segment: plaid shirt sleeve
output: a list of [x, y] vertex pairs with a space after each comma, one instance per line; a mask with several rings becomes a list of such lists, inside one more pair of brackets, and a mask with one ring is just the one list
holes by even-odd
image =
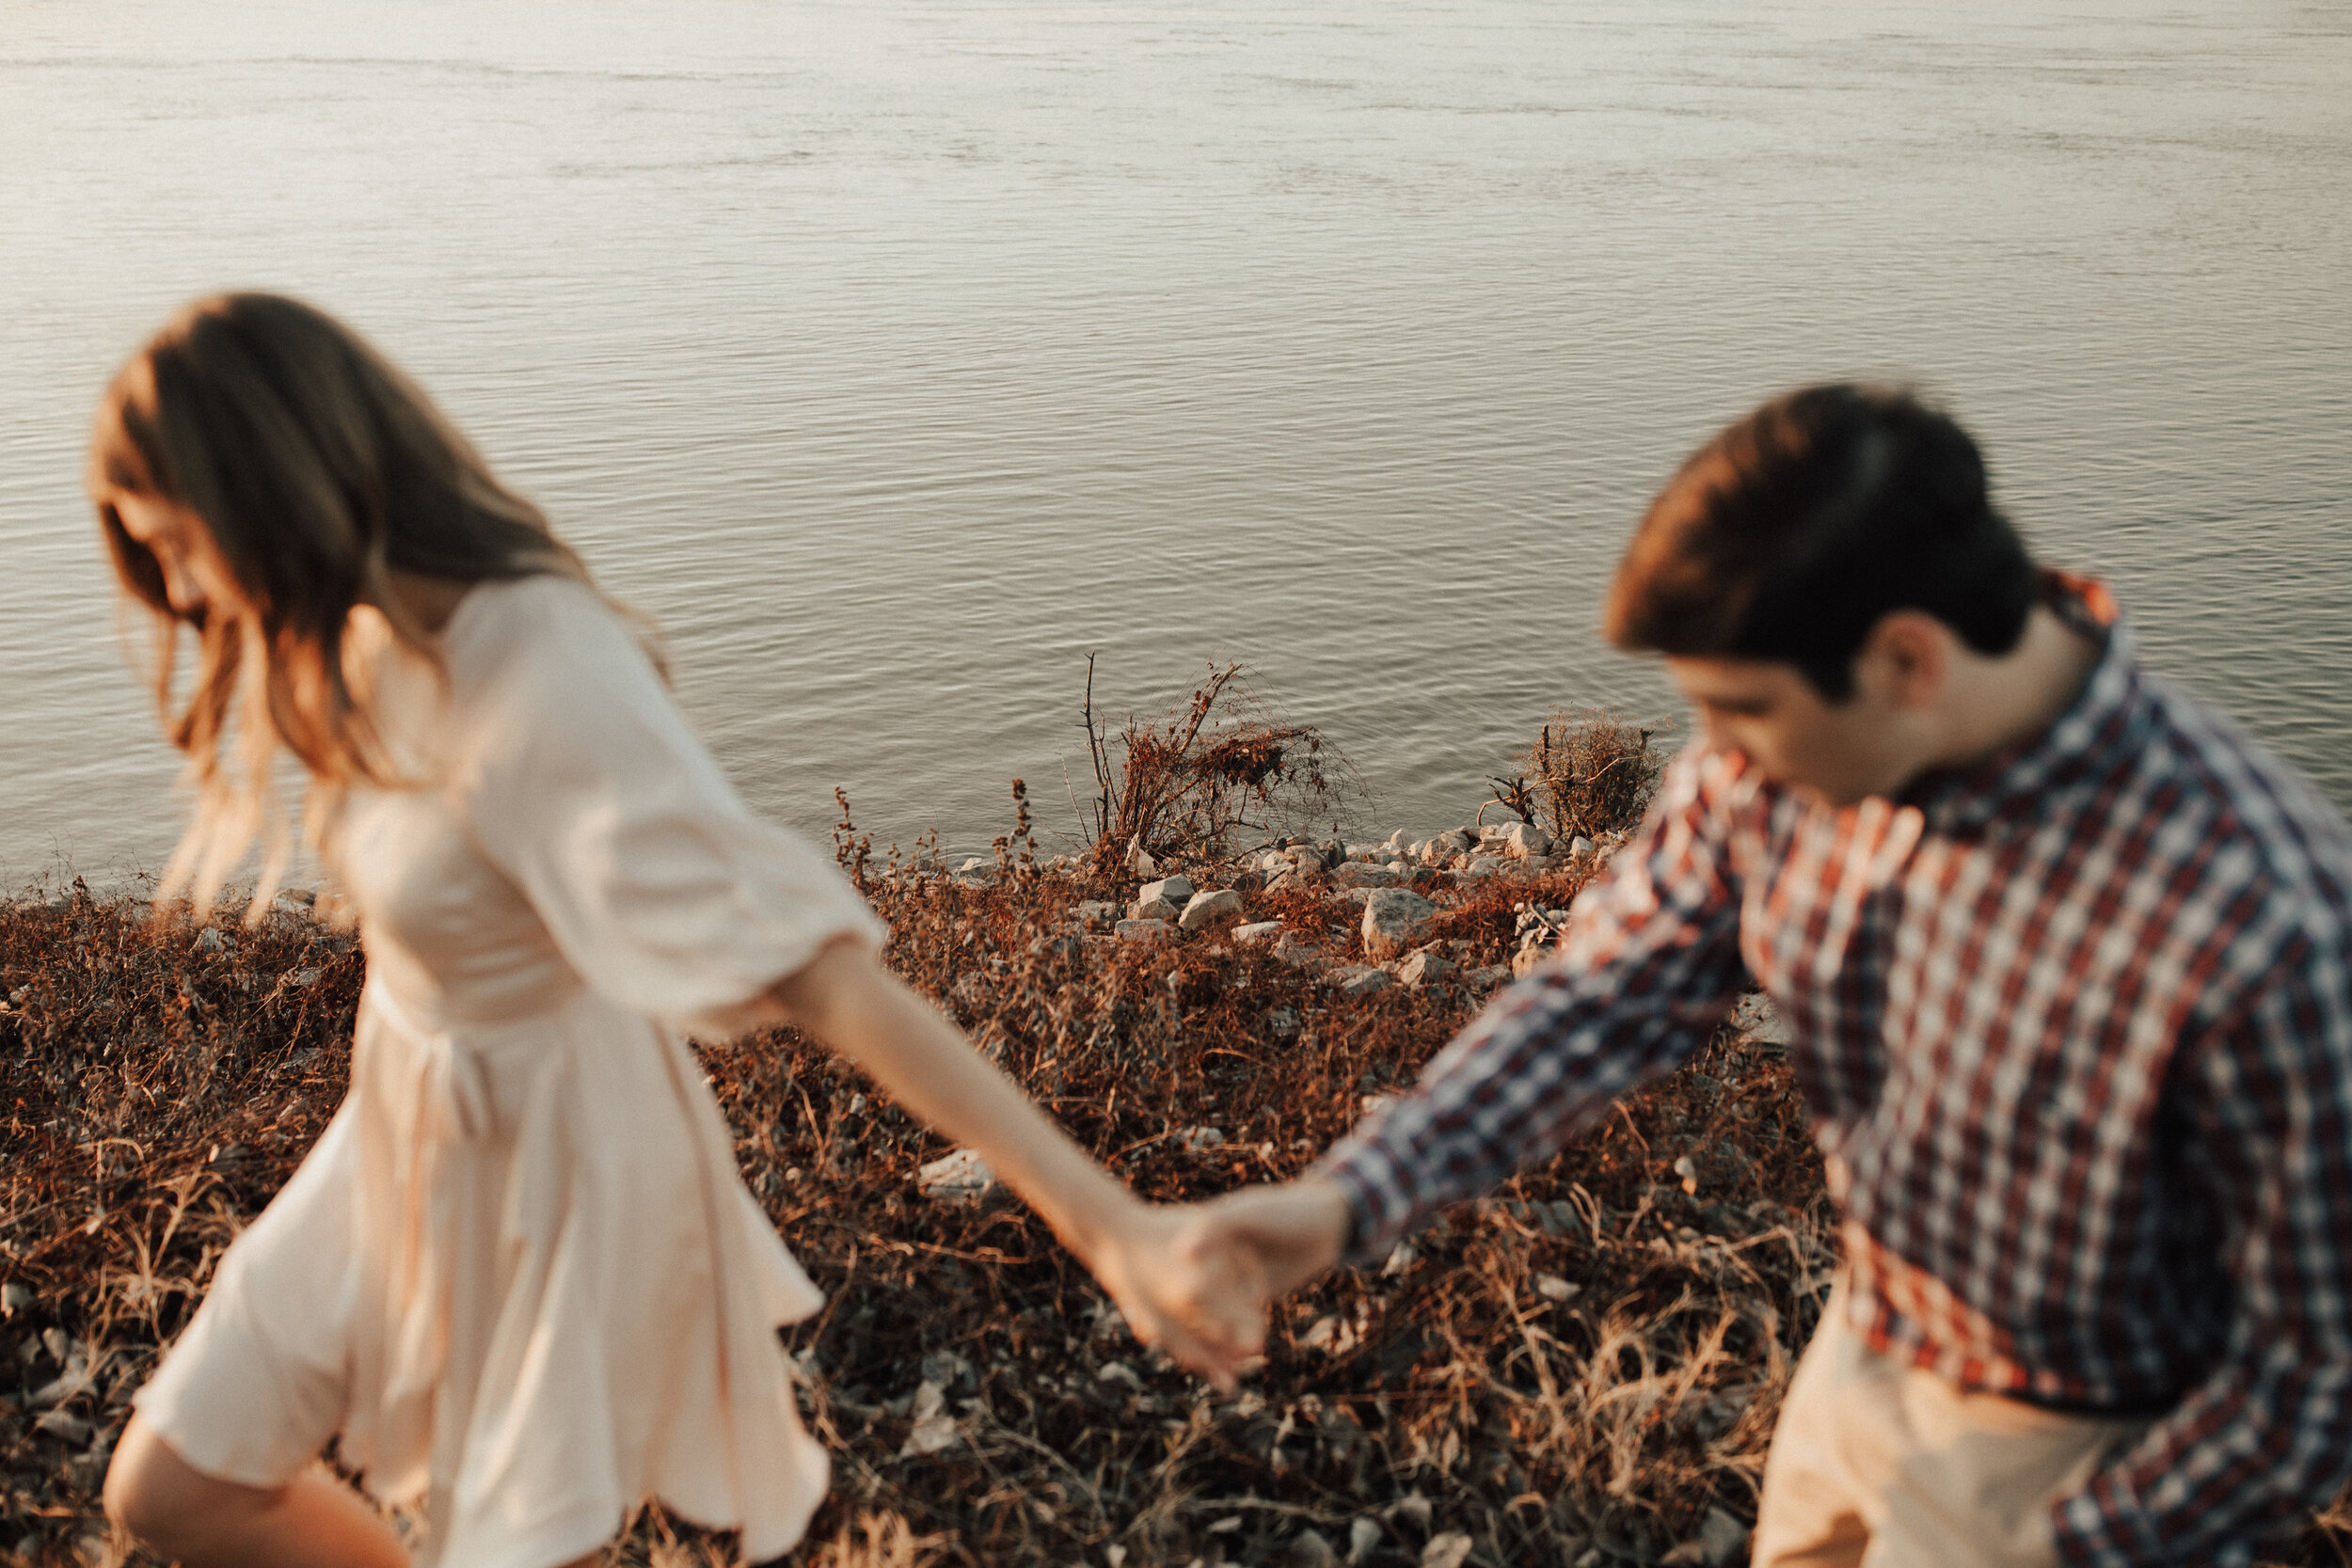
[[2249, 1560], [2248, 1544], [2292, 1525], [2352, 1476], [2352, 978], [2345, 932], [2297, 933], [2257, 920], [2232, 944], [2241, 952], [2270, 953], [2265, 977], [2221, 1024], [2185, 1045], [2173, 1068], [2196, 1126], [2188, 1147], [2217, 1209], [2217, 1252], [2233, 1281], [2237, 1304], [2225, 1358], [2132, 1449], [2052, 1509], [2055, 1538], [2064, 1562], [2110, 1568], [2155, 1564], [2236, 1564]]
[[1351, 1261], [1375, 1260], [1435, 1207], [1485, 1189], [1555, 1149], [1622, 1091], [1681, 1062], [1708, 1036], [1742, 983], [1738, 895], [1729, 863], [1723, 800], [1739, 785], [1737, 763], [1693, 752], [1673, 763], [1645, 827], [1613, 857], [1610, 878], [1578, 895], [1558, 957], [1508, 989], [1429, 1064], [1414, 1091], [1361, 1124], [1315, 1167], [1343, 1186], [1355, 1215]]

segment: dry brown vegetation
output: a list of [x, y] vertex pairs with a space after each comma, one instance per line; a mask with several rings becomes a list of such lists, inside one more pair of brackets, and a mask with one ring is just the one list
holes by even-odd
[[1639, 818], [1654, 790], [1665, 759], [1663, 749], [1652, 745], [1657, 733], [1608, 709], [1556, 709], [1542, 729], [1538, 741], [1513, 758], [1516, 770], [1510, 777], [1494, 780], [1498, 799], [1564, 841], [1578, 836], [1595, 840]]
[[[1140, 1351], [1045, 1227], [999, 1194], [959, 1204], [923, 1198], [913, 1173], [946, 1148], [822, 1050], [784, 1031], [703, 1050], [750, 1184], [830, 1298], [785, 1344], [809, 1371], [806, 1415], [835, 1455], [835, 1487], [795, 1560], [833, 1568], [889, 1564], [1598, 1565], [1737, 1561], [1780, 1391], [1833, 1267], [1835, 1236], [1801, 1102], [1778, 1051], [1726, 1032], [1681, 1071], [1629, 1101], [1562, 1155], [1434, 1225], [1381, 1268], [1341, 1272], [1280, 1309], [1267, 1364], [1231, 1400]], [[96, 1489], [128, 1399], [199, 1300], [222, 1249], [288, 1176], [341, 1097], [363, 955], [295, 908], [255, 929], [150, 923], [141, 905], [75, 890], [0, 906], [0, 1108], [7, 1110], [0, 1261], [9, 1314], [0, 1327], [0, 1551], [30, 1564], [106, 1560]], [[1212, 930], [1160, 943], [1084, 935], [1080, 901], [1132, 894], [1129, 883], [1042, 870], [1017, 836], [989, 881], [895, 871], [845, 832], [843, 854], [895, 932], [890, 961], [1144, 1194], [1177, 1201], [1296, 1172], [1359, 1117], [1365, 1099], [1406, 1084], [1481, 1002], [1480, 990], [1438, 985], [1350, 999], [1267, 951]], [[1564, 905], [1584, 871], [1459, 887], [1432, 935], [1469, 967], [1507, 958], [1519, 899]], [[1354, 942], [1355, 904], [1306, 887], [1253, 895], [1251, 911], [1343, 958]], [[669, 1568], [729, 1560], [726, 1540], [646, 1514], [609, 1560]], [[2314, 1528], [2284, 1562], [2338, 1563], [2352, 1534], [2344, 1519]]]
[[1238, 663], [1212, 668], [1188, 700], [1157, 716], [1129, 715], [1115, 727], [1095, 710], [1093, 657], [1089, 656], [1081, 714], [1097, 790], [1080, 822], [1092, 857], [1103, 870], [1130, 846], [1163, 860], [1206, 861], [1219, 858], [1240, 843], [1309, 829], [1346, 810], [1361, 793], [1344, 758], [1329, 748], [1317, 729], [1284, 720]]

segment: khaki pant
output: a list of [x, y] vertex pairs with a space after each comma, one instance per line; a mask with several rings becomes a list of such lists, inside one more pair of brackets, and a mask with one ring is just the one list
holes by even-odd
[[1841, 1283], [1793, 1375], [1766, 1463], [1752, 1568], [2057, 1568], [2047, 1514], [2049, 1502], [2080, 1487], [2105, 1462], [2146, 1430], [2145, 1420], [2080, 1417], [2051, 1412], [1994, 1395], [1961, 1393], [1932, 1374], [1871, 1352], [1846, 1325]]

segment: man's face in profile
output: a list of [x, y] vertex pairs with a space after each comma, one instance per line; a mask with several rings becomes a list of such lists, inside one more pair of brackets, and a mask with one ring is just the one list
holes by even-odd
[[1710, 749], [1740, 752], [1768, 779], [1813, 793], [1836, 807], [1850, 805], [1875, 795], [1892, 795], [1907, 782], [1916, 765], [1900, 745], [1896, 717], [1872, 696], [1868, 680], [1858, 682], [1854, 695], [1836, 704], [1825, 699], [1794, 665], [1777, 661], [1714, 657], [1670, 657], [1666, 661], [1670, 674], [1692, 706]]

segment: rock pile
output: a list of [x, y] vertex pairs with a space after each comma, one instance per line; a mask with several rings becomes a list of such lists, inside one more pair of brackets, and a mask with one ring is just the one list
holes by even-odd
[[[1433, 941], [1433, 927], [1470, 890], [1499, 880], [1529, 882], [1559, 872], [1595, 873], [1610, 848], [1580, 837], [1564, 844], [1506, 812], [1503, 820], [1482, 820], [1419, 838], [1399, 831], [1381, 840], [1279, 839], [1221, 862], [1178, 868], [1134, 844], [1119, 863], [1136, 880], [1131, 897], [1082, 899], [1069, 908], [1068, 927], [1072, 942], [1169, 942], [1195, 940], [1263, 947], [1350, 997], [1369, 996], [1394, 984], [1405, 989], [1460, 988], [1477, 994], [1531, 969], [1551, 952], [1567, 917], [1561, 893], [1549, 892], [1551, 906], [1534, 901], [1516, 904], [1518, 949], [1508, 964], [1470, 966], [1463, 958], [1468, 942]], [[902, 864], [884, 874], [891, 877], [946, 877], [974, 885], [993, 885], [1013, 866], [1002, 854], [993, 862], [973, 858], [950, 874], [934, 861]], [[1088, 867], [1063, 855], [1019, 872], [1047, 879], [1082, 877]], [[1334, 920], [1306, 926], [1295, 919], [1299, 894], [1334, 907]], [[1273, 895], [1288, 895], [1278, 907], [1293, 911], [1289, 924], [1252, 900]], [[1498, 808], [1490, 801], [1480, 816], [1493, 817]]]

